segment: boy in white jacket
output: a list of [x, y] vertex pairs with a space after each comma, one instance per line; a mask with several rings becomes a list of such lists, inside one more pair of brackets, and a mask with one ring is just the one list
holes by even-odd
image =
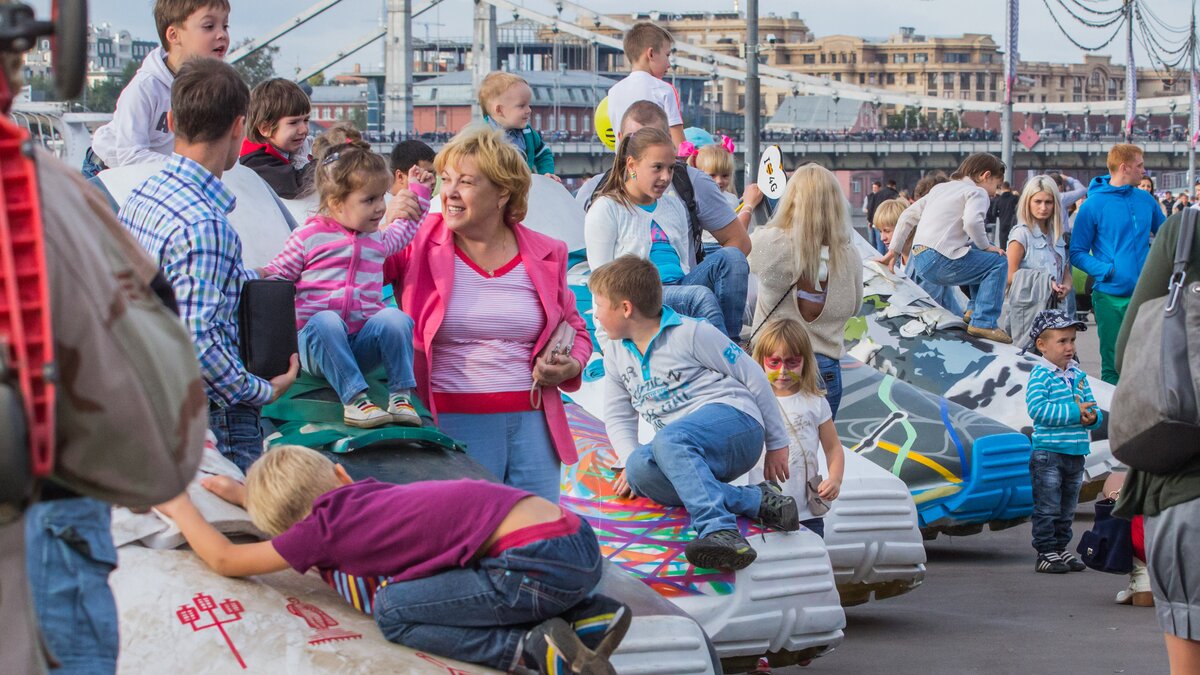
[[[609, 339], [604, 354], [607, 434], [619, 457], [626, 458], [626, 467], [613, 485], [617, 493], [626, 497], [636, 494], [666, 505], [685, 506], [698, 536], [684, 549], [687, 560], [695, 567], [736, 570], [748, 566], [757, 555], [738, 529], [736, 515], [756, 518], [769, 527], [789, 531], [800, 529], [796, 500], [783, 495], [776, 482], [788, 479], [788, 435], [768, 380], [754, 361], [715, 326], [679, 315], [662, 305], [662, 288], [657, 268], [646, 259], [626, 254], [594, 271], [589, 280], [594, 317], [605, 329]], [[763, 472], [767, 481], [753, 487], [728, 484], [757, 465], [765, 442], [768, 449]], [[638, 444], [638, 415], [656, 429], [655, 440], [645, 445]]]
[[171, 89], [175, 74], [186, 60], [199, 56], [223, 59], [229, 47], [228, 19], [230, 10], [229, 0], [156, 0], [153, 13], [162, 46], [148, 54], [138, 72], [120, 94], [112, 120], [95, 131], [92, 145], [84, 162], [83, 173], [89, 177], [103, 169], [161, 160], [171, 155], [174, 147], [174, 134], [167, 124], [167, 113], [170, 109]]

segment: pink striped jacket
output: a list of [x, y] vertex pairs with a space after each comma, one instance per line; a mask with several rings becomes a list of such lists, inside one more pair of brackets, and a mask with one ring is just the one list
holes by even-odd
[[[415, 236], [421, 221], [397, 220], [374, 233], [362, 233], [350, 230], [331, 218], [317, 214], [290, 235], [282, 250], [263, 270], [263, 277], [281, 278], [296, 282], [297, 330], [301, 329], [313, 315], [320, 311], [331, 310], [337, 312], [346, 324], [349, 334], [357, 333], [369, 318], [385, 307], [382, 298], [383, 264], [386, 259], [408, 245]], [[410, 188], [418, 198], [423, 219], [429, 208], [429, 189], [415, 182]]]

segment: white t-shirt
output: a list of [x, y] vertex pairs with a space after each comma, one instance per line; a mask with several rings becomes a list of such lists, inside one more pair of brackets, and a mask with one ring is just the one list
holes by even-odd
[[632, 104], [641, 100], [647, 100], [656, 104], [664, 110], [667, 116], [669, 126], [683, 125], [677, 92], [671, 85], [644, 71], [632, 71], [628, 76], [610, 87], [608, 94], [608, 109], [613, 131], [619, 131], [621, 119]]
[[[809, 476], [814, 475], [820, 471], [820, 456], [822, 449], [819, 438], [819, 426], [833, 418], [831, 408], [825, 396], [799, 393], [776, 399], [783, 413], [789, 437], [789, 479], [781, 486], [784, 494], [792, 497], [796, 500], [801, 522], [815, 517], [808, 508], [805, 486]], [[764, 481], [765, 452], [755, 467], [749, 473], [751, 485]]]

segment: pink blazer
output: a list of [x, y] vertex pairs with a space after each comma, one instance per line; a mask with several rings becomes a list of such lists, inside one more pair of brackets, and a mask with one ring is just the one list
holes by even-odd
[[[453, 284], [455, 246], [452, 232], [445, 226], [441, 214], [429, 214], [410, 245], [387, 259], [384, 269], [384, 282], [390, 282], [403, 310], [414, 319], [414, 363], [419, 395], [437, 418], [429, 386], [434, 365], [430, 357], [432, 344], [444, 318]], [[585, 324], [576, 307], [574, 294], [567, 285], [566, 274], [568, 253], [564, 243], [517, 224], [513, 227], [521, 257], [546, 315], [545, 326], [534, 347], [533, 354], [537, 355], [545, 346], [556, 327], [564, 320], [577, 331], [571, 356], [585, 367], [592, 352], [592, 343]], [[578, 390], [581, 384], [581, 375], [562, 383], [559, 388], [544, 387], [542, 400], [548, 426], [560, 460], [566, 464], [574, 464], [578, 458], [575, 443], [569, 428], [559, 389], [570, 392]]]

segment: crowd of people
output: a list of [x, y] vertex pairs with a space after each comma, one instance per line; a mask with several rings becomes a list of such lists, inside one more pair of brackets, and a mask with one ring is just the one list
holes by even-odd
[[[273, 79], [250, 90], [222, 57], [229, 44], [227, 0], [156, 0], [155, 17], [162, 42], [123, 94], [112, 122], [97, 132], [84, 173], [156, 159], [166, 165], [130, 193], [117, 217], [157, 266], [191, 337], [216, 448], [246, 473], [244, 482], [207, 478], [203, 487], [246, 510], [270, 541], [236, 545], [207, 523], [185, 493], [159, 505], [210, 568], [228, 577], [317, 568], [370, 580], [367, 603], [387, 640], [508, 671], [603, 673], [631, 622], [631, 608], [596, 591], [603, 567], [588, 521], [559, 506], [560, 467], [578, 461], [561, 394], [579, 389], [594, 346], [567, 279], [567, 245], [525, 227], [533, 174], [556, 179], [553, 149], [529, 123], [531, 88], [517, 75], [493, 72], [478, 91], [485, 120], [458, 133], [437, 153], [419, 140], [403, 139], [385, 159], [348, 125], [309, 140], [309, 105], [296, 84]], [[840, 406], [844, 327], [862, 306], [864, 264], [855, 246], [849, 205], [833, 172], [813, 163], [795, 168], [766, 218], [755, 218], [766, 199], [755, 184], [732, 194], [733, 141], [685, 130], [674, 90], [664, 81], [674, 40], [663, 27], [640, 21], [623, 36], [630, 74], [609, 91], [609, 111], [618, 142], [612, 168], [579, 189], [596, 336], [603, 356], [606, 433], [620, 458], [611, 489], [617, 494], [685, 508], [696, 533], [684, 552], [692, 566], [733, 571], [747, 567], [758, 555], [735, 522], [742, 515], [777, 530], [824, 532], [823, 516], [840, 492], [846, 461], [833, 422]], [[969, 156], [952, 175], [927, 175], [908, 199], [893, 185], [876, 184], [865, 207], [885, 265], [910, 276], [947, 309], [961, 313], [971, 335], [1004, 343], [1025, 336], [1042, 357], [1030, 377], [1027, 401], [1034, 424], [1032, 471], [1036, 571], [1058, 573], [1082, 568], [1067, 548], [1089, 434], [1103, 419], [1076, 359], [1073, 266], [1089, 273], [1106, 381], [1116, 384], [1131, 312], [1154, 293], [1164, 266], [1142, 272], [1167, 246], [1164, 235], [1178, 226], [1139, 184], [1145, 173], [1139, 148], [1117, 144], [1108, 154], [1109, 175], [1094, 180], [1077, 208], [1079, 183], [1061, 175], [1037, 176], [993, 210], [1006, 167], [986, 152]], [[424, 426], [416, 401], [498, 481], [459, 480], [393, 485], [353, 477], [322, 453], [296, 446], [264, 447], [261, 408], [287, 394], [301, 370], [329, 381], [349, 427]], [[1146, 558], [1173, 666], [1181, 673], [1200, 662], [1196, 587], [1158, 533], [1179, 531], [1200, 502], [1200, 470], [1172, 478], [1131, 471], [1120, 509], [1145, 518]], [[221, 177], [239, 162], [258, 173], [282, 199], [310, 199], [317, 210], [263, 269], [245, 268], [240, 237], [228, 220], [237, 200]], [[286, 372], [267, 379], [250, 372], [239, 355], [238, 303], [246, 283], [263, 277], [295, 282], [298, 346]], [[92, 673], [115, 668], [115, 608], [102, 589], [113, 559], [80, 588], [39, 600], [36, 608], [52, 648], [76, 654]], [[94, 631], [82, 631], [53, 618], [59, 602], [87, 602]], [[987, 240], [988, 211], [1010, 222], [1004, 249]], [[373, 399], [367, 378], [382, 366], [387, 396]], [[649, 443], [639, 441], [639, 419], [656, 431]], [[428, 213], [435, 186], [442, 212]]]

